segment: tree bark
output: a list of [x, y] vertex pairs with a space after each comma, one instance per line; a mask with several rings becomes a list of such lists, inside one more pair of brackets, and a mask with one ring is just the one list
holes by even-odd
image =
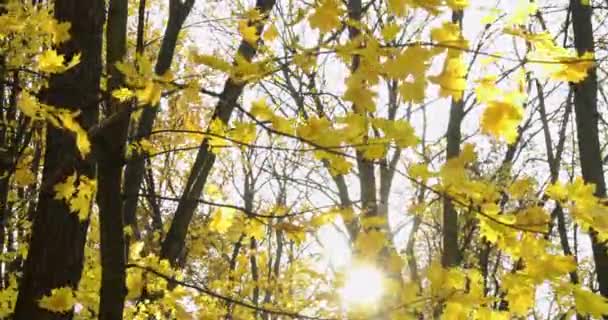
[[[20, 320], [72, 319], [74, 312], [54, 313], [38, 307], [38, 300], [54, 288], [66, 286], [77, 288], [83, 266], [83, 254], [88, 224], [88, 220], [81, 222], [76, 214], [72, 213], [64, 201], [54, 199], [53, 186], [75, 172], [90, 178], [94, 178], [94, 164], [90, 157], [82, 158], [77, 150], [73, 135], [67, 131], [48, 126], [46, 137], [46, 149], [41, 190], [35, 217], [33, 223], [31, 240], [13, 319]], [[101, 53], [105, 6], [103, 0], [82, 1], [78, 0], [56, 0], [54, 13], [57, 20], [71, 22], [71, 39], [58, 48], [58, 52], [65, 55], [68, 60], [76, 53], [81, 53], [81, 63], [65, 73], [51, 76], [45, 102], [54, 106], [80, 111], [77, 121], [87, 131], [98, 119], [98, 96], [102, 64]]]
[[[599, 140], [598, 129], [597, 90], [597, 76], [595, 66], [589, 70], [586, 79], [574, 85], [574, 104], [581, 169], [584, 181], [595, 185], [595, 196], [602, 197], [606, 196], [606, 188], [602, 164], [602, 158]], [[578, 0], [571, 0], [570, 5], [572, 12], [572, 21], [575, 46], [579, 55], [589, 52], [594, 52], [594, 35], [592, 23], [592, 6], [584, 5]], [[606, 243], [601, 243], [592, 229], [590, 234], [598, 283], [600, 292], [604, 297], [608, 297], [608, 255]]]
[[[102, 277], [100, 293], [99, 319], [122, 319], [125, 298], [127, 291], [125, 283], [126, 276], [125, 271], [125, 242], [123, 214], [123, 202], [121, 198], [115, 196], [116, 191], [121, 189], [122, 183], [122, 176], [123, 158], [128, 130], [129, 118], [124, 116], [103, 131], [94, 142], [96, 152], [98, 168], [98, 185], [97, 202], [99, 207]], [[116, 68], [115, 64], [123, 60], [127, 51], [127, 34], [128, 0], [111, 0], [109, 4], [107, 30], [106, 37], [107, 41], [106, 50], [106, 72], [108, 76], [108, 93], [124, 85], [124, 75]], [[110, 97], [106, 102], [106, 116], [108, 117], [128, 107], [128, 105]]]

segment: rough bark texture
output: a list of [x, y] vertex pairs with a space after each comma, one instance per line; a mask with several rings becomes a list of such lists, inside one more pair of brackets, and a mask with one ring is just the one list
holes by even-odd
[[[125, 298], [127, 291], [125, 283], [125, 243], [123, 213], [123, 202], [121, 198], [116, 196], [116, 191], [121, 189], [123, 158], [129, 123], [129, 117], [122, 117], [104, 130], [96, 139], [94, 143], [98, 163], [98, 186], [97, 201], [99, 209], [101, 250], [102, 280], [100, 296], [99, 319], [122, 319]], [[124, 82], [124, 76], [114, 65], [126, 56], [127, 46], [127, 32], [128, 0], [111, 0], [109, 4], [107, 30], [106, 37], [107, 41], [106, 50], [106, 71], [109, 77], [108, 82], [108, 91], [112, 91], [121, 87]], [[110, 97], [106, 103], [106, 117], [129, 107]]]
[[[48, 126], [46, 138], [46, 149], [41, 191], [33, 223], [32, 236], [13, 318], [21, 320], [72, 319], [73, 313], [54, 313], [41, 309], [38, 305], [38, 301], [42, 296], [50, 293], [51, 289], [66, 286], [76, 288], [80, 278], [83, 265], [83, 253], [88, 223], [79, 221], [78, 216], [70, 211], [63, 200], [55, 200], [53, 186], [76, 171], [80, 175], [94, 177], [94, 166], [90, 158], [82, 159], [76, 148], [74, 137], [70, 132]], [[98, 114], [98, 95], [102, 62], [101, 58], [102, 36], [105, 9], [103, 0], [55, 0], [55, 16], [58, 20], [71, 22], [71, 39], [57, 49], [69, 59], [77, 52], [81, 52], [81, 63], [64, 74], [51, 76], [45, 102], [51, 105], [81, 111], [77, 120], [85, 130], [89, 128], [96, 122]]]
[[[579, 152], [583, 178], [586, 183], [592, 183], [596, 185], [595, 195], [603, 198], [606, 194], [606, 187], [603, 173], [602, 160], [598, 131], [597, 90], [597, 79], [596, 68], [591, 68], [587, 77], [580, 83], [574, 85], [574, 102]], [[570, 0], [575, 46], [579, 54], [594, 51], [594, 39], [592, 21], [592, 7], [583, 5], [580, 0]], [[604, 297], [608, 297], [608, 258], [607, 247], [605, 243], [600, 243], [592, 230], [591, 238], [599, 290]]]
[[[196, 199], [200, 197], [208, 176], [215, 161], [215, 155], [211, 150], [207, 139], [204, 139], [198, 151], [196, 159], [181, 197], [169, 230], [167, 235], [162, 245], [161, 257], [169, 260], [174, 266], [180, 256], [185, 245], [185, 240], [188, 227], [197, 205]], [[211, 121], [218, 119], [225, 123], [228, 122], [246, 83], [230, 78], [225, 82], [223, 90], [216, 105]], [[247, 61], [251, 61], [255, 55], [257, 51], [256, 47], [243, 40], [240, 44], [237, 54]], [[275, 4], [275, 0], [257, 0], [256, 7], [263, 16], [268, 14]], [[261, 34], [263, 26], [263, 21], [256, 24], [258, 34]]]

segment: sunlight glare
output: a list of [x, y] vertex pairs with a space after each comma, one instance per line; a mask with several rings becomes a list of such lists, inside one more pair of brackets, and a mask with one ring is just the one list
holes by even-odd
[[368, 305], [373, 304], [380, 300], [383, 293], [383, 276], [381, 272], [372, 266], [357, 266], [346, 272], [344, 286], [341, 288], [340, 293], [344, 302], [350, 305]]

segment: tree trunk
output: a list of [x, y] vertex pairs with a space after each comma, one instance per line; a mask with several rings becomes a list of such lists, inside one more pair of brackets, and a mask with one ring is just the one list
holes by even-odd
[[[89, 157], [82, 159], [76, 147], [73, 135], [67, 131], [49, 126], [46, 135], [46, 149], [41, 190], [32, 229], [31, 241], [13, 319], [20, 320], [72, 319], [73, 313], [53, 313], [38, 307], [38, 300], [54, 288], [66, 286], [77, 288], [83, 266], [83, 254], [88, 224], [88, 220], [81, 222], [76, 214], [72, 213], [64, 201], [54, 199], [53, 186], [75, 172], [79, 175], [94, 177], [94, 163]], [[51, 76], [45, 102], [54, 106], [80, 111], [77, 121], [87, 131], [98, 119], [98, 96], [102, 64], [101, 53], [105, 6], [102, 0], [81, 1], [77, 0], [56, 0], [54, 13], [57, 20], [71, 22], [71, 39], [58, 48], [58, 52], [65, 55], [68, 60], [76, 53], [81, 53], [81, 63], [65, 73]]]
[[[121, 198], [115, 196], [116, 191], [121, 189], [123, 158], [129, 123], [129, 118], [125, 116], [104, 129], [94, 142], [96, 152], [98, 168], [98, 186], [97, 201], [99, 209], [102, 276], [100, 295], [99, 319], [122, 319], [125, 298], [127, 290], [125, 283], [125, 243], [123, 213], [123, 202]], [[109, 77], [107, 86], [109, 92], [119, 88], [124, 84], [124, 76], [114, 65], [125, 58], [127, 49], [127, 34], [128, 0], [111, 0], [109, 4], [107, 30], [106, 37], [107, 41], [106, 50], [106, 71]], [[106, 116], [108, 117], [129, 107], [124, 103], [110, 97], [106, 102]]]
[[[597, 90], [597, 76], [595, 66], [589, 70], [586, 78], [578, 84], [574, 84], [574, 102], [579, 152], [583, 178], [586, 183], [591, 183], [596, 186], [595, 195], [603, 198], [606, 194], [606, 187], [603, 173], [602, 160], [598, 131]], [[579, 55], [589, 52], [594, 52], [594, 39], [592, 21], [592, 7], [584, 4], [579, 0], [571, 0], [570, 5], [572, 12], [572, 20], [575, 46]], [[606, 243], [600, 243], [594, 231], [591, 231], [591, 236], [595, 267], [600, 292], [604, 297], [608, 297], [608, 255]]]

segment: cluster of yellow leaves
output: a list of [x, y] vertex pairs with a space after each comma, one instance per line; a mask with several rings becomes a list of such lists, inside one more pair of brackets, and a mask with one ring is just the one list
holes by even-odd
[[127, 147], [126, 152], [126, 156], [129, 158], [135, 155], [149, 155], [154, 154], [154, 153], [156, 149], [151, 141], [147, 139], [139, 139], [141, 140], [134, 141], [130, 143]]
[[341, 16], [345, 11], [342, 7], [342, 2], [335, 0], [320, 0], [314, 11], [309, 18], [309, 22], [311, 27], [318, 30], [322, 33], [327, 33], [332, 31], [340, 27], [341, 23]]
[[518, 136], [518, 126], [523, 117], [523, 106], [527, 98], [527, 95], [524, 88], [524, 75], [520, 74], [517, 80], [517, 88], [509, 92], [505, 92], [495, 86], [496, 77], [492, 75], [485, 76], [477, 81], [478, 85], [475, 90], [476, 95], [478, 100], [486, 106], [481, 119], [481, 131], [498, 139], [503, 139], [509, 144], [515, 142]]
[[232, 80], [236, 82], [252, 82], [260, 79], [269, 73], [270, 69], [268, 60], [254, 61], [249, 61], [241, 55], [237, 54], [232, 64], [216, 56], [207, 54], [202, 54], [191, 50], [190, 56], [192, 61], [196, 64], [203, 65], [215, 70], [227, 73]]
[[[48, 59], [44, 55], [53, 55], [54, 51], [44, 51], [42, 56], [40, 56], [40, 48], [49, 47], [52, 45], [58, 45], [66, 41], [70, 38], [69, 32], [70, 24], [66, 22], [60, 22], [54, 19], [50, 6], [39, 6], [32, 3], [23, 3], [17, 0], [10, 0], [3, 3], [3, 7], [6, 11], [0, 17], [0, 50], [3, 54], [5, 64], [9, 67], [19, 67], [28, 66], [33, 62]], [[39, 71], [47, 72], [44, 69]]]
[[523, 117], [522, 96], [516, 92], [506, 94], [500, 99], [488, 101], [481, 120], [481, 127], [483, 132], [491, 135], [497, 138], [503, 138], [509, 144], [514, 143], [517, 138], [518, 134], [517, 128]]
[[435, 53], [440, 53], [447, 50], [447, 53], [442, 71], [439, 75], [428, 78], [430, 81], [440, 86], [440, 96], [445, 97], [451, 96], [456, 101], [461, 100], [464, 91], [466, 87], [466, 77], [467, 69], [463, 60], [462, 51], [468, 48], [468, 42], [463, 36], [459, 25], [451, 22], [446, 22], [440, 26], [431, 30], [431, 39], [438, 44], [431, 50]]
[[64, 55], [59, 55], [54, 49], [50, 49], [43, 52], [43, 54], [38, 57], [38, 70], [47, 73], [62, 73], [75, 66], [80, 63], [80, 53], [73, 56], [69, 63], [65, 64], [65, 59]]
[[221, 234], [226, 233], [233, 223], [235, 215], [235, 209], [229, 208], [225, 208], [221, 207], [213, 212], [212, 217], [209, 224], [209, 228], [211, 231], [216, 232]]
[[433, 15], [437, 15], [447, 8], [455, 11], [462, 10], [469, 6], [469, 0], [448, 0], [444, 1], [440, 0], [387, 0], [387, 6], [389, 12], [401, 17], [406, 15], [409, 9], [422, 9]]
[[[136, 55], [136, 63], [125, 61], [117, 62], [115, 66], [125, 77], [128, 88], [121, 88], [117, 89], [112, 92], [113, 96], [121, 101], [125, 101], [132, 98], [137, 98], [139, 105], [153, 106], [159, 103], [162, 95], [162, 91], [165, 86], [169, 86], [173, 79], [173, 74], [169, 71], [163, 75], [157, 75], [154, 70], [151, 59], [143, 55]], [[133, 92], [130, 88], [135, 88]]]
[[14, 275], [9, 275], [9, 281], [8, 286], [0, 291], [0, 318], [5, 319], [9, 318], [13, 314], [15, 305], [17, 300], [18, 288], [18, 284], [16, 275], [12, 274]]
[[76, 301], [73, 290], [69, 287], [62, 287], [53, 289], [50, 294], [43, 297], [39, 300], [39, 306], [50, 311], [59, 313], [63, 313], [71, 311], [74, 306]]
[[71, 112], [70, 110], [57, 108], [40, 103], [36, 98], [26, 91], [23, 91], [18, 98], [17, 105], [22, 113], [34, 120], [45, 120], [49, 122], [54, 126], [58, 128], [63, 128], [74, 133], [76, 137], [76, 146], [83, 158], [89, 154], [91, 149], [91, 144], [88, 138], [88, 134], [79, 124], [75, 119], [78, 115], [78, 112]]
[[15, 167], [14, 178], [14, 182], [17, 186], [21, 186], [21, 187], [33, 184], [35, 182], [36, 178], [34, 174], [31, 169], [32, 156], [22, 156], [17, 163]]
[[568, 208], [570, 213], [579, 225], [586, 230], [591, 230], [595, 231], [598, 238], [602, 241], [608, 240], [608, 207], [602, 200], [595, 196], [595, 185], [591, 184], [586, 184], [582, 178], [579, 177], [572, 182], [567, 184], [559, 182], [553, 184], [547, 188], [546, 193], [550, 198], [560, 203], [563, 207]]
[[76, 213], [81, 221], [84, 221], [88, 219], [92, 200], [96, 190], [96, 181], [84, 175], [77, 176], [75, 172], [72, 175], [68, 176], [65, 181], [57, 183], [54, 187], [55, 195], [54, 199], [59, 200], [64, 200], [69, 205], [71, 212]]
[[547, 32], [535, 34], [530, 34], [523, 31], [517, 30], [515, 34], [522, 37], [528, 41], [533, 45], [534, 50], [529, 53], [527, 57], [531, 63], [540, 67], [542, 72], [550, 78], [554, 80], [577, 83], [585, 79], [588, 71], [595, 65], [595, 57], [593, 52], [586, 52], [580, 55], [573, 52], [560, 46], [556, 45], [551, 35]]

